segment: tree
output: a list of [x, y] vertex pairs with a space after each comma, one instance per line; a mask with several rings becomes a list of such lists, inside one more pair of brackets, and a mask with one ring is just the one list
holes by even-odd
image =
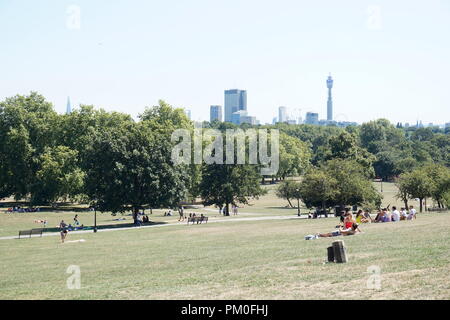
[[311, 154], [307, 145], [303, 142], [296, 138], [287, 135], [283, 133], [280, 136], [280, 164], [278, 173], [278, 177], [280, 177], [284, 180], [287, 176], [298, 176], [303, 174], [307, 169], [309, 165], [311, 157]]
[[439, 208], [443, 207], [443, 203], [445, 202], [445, 195], [450, 189], [450, 169], [442, 165], [438, 164], [430, 164], [422, 168], [433, 183], [431, 191], [431, 196], [437, 203]]
[[301, 195], [304, 203], [309, 207], [322, 207], [322, 208], [334, 206], [357, 205], [370, 205], [379, 206], [381, 203], [381, 197], [371, 182], [370, 176], [364, 167], [355, 160], [334, 159], [326, 162], [320, 167], [306, 174], [301, 185]]
[[366, 172], [367, 176], [373, 177], [374, 175], [373, 163], [376, 158], [366, 150], [364, 148], [360, 148], [357, 143], [356, 138], [353, 134], [343, 131], [335, 136], [330, 137], [329, 142], [330, 150], [330, 154], [326, 158], [326, 160], [336, 159], [349, 160], [353, 160], [357, 162]]
[[338, 186], [338, 181], [333, 177], [328, 174], [322, 170], [315, 170], [306, 174], [300, 185], [300, 192], [302, 200], [308, 208], [321, 207], [323, 211], [328, 207], [335, 205], [334, 198], [337, 191], [336, 186]]
[[84, 172], [78, 166], [77, 151], [68, 148], [64, 146], [59, 146], [54, 148], [48, 147], [45, 150], [38, 158], [39, 166], [36, 176], [30, 188], [31, 200], [31, 204], [35, 205], [52, 204], [61, 198], [66, 199], [81, 195], [83, 190], [83, 186]]
[[423, 210], [423, 200], [432, 195], [434, 184], [432, 179], [426, 171], [422, 168], [417, 168], [411, 172], [400, 175], [398, 182], [399, 192], [398, 197], [402, 199], [406, 199], [406, 193], [409, 198], [418, 198], [420, 201], [420, 212], [424, 211]]
[[28, 96], [17, 95], [0, 102], [0, 197], [13, 196], [17, 199], [25, 197], [29, 192], [32, 183], [38, 169], [38, 163], [34, 160], [42, 154], [47, 146], [54, 146], [56, 138], [56, 123], [57, 115], [50, 103], [46, 101], [44, 97], [32, 91]]
[[186, 196], [186, 187], [188, 179], [186, 166], [172, 164], [171, 155], [172, 144], [164, 135], [152, 130], [143, 123], [133, 123], [124, 125], [113, 130], [101, 133], [96, 137], [92, 146], [89, 151], [86, 184], [87, 193], [90, 198], [102, 211], [123, 212], [131, 208], [134, 215], [144, 206], [157, 207], [165, 207], [177, 205]]
[[[153, 131], [163, 135], [166, 139], [170, 140], [173, 132], [177, 129], [185, 129], [191, 131], [191, 136], [194, 129], [193, 123], [186, 115], [183, 109], [179, 108], [175, 108], [163, 100], [159, 100], [158, 105], [146, 108], [144, 112], [139, 117], [144, 125]], [[201, 165], [192, 163], [189, 166], [189, 180], [187, 184], [188, 192], [187, 197], [193, 200], [199, 195], [200, 191], [199, 187], [201, 179]]]
[[225, 207], [225, 215], [229, 216], [229, 205], [248, 204], [251, 198], [257, 198], [266, 192], [261, 187], [259, 183], [261, 177], [259, 171], [259, 166], [246, 164], [240, 165], [212, 164], [206, 164], [203, 166], [202, 179], [200, 186], [201, 194], [204, 205], [216, 205], [220, 208]]
[[297, 182], [293, 180], [285, 180], [280, 183], [276, 189], [276, 194], [279, 198], [287, 200], [290, 207], [292, 208], [293, 206], [290, 200], [296, 198], [296, 190], [300, 188], [300, 184]]

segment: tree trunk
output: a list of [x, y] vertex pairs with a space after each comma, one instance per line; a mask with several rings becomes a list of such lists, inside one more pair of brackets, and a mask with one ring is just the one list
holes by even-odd
[[423, 198], [419, 198], [420, 204], [420, 213], [424, 212], [423, 211]]
[[409, 206], [408, 208], [408, 200], [406, 199], [404, 200], [405, 210], [408, 210]]
[[287, 200], [289, 204], [290, 207], [293, 208], [293, 205], [291, 203], [289, 198], [287, 198]]
[[132, 214], [133, 220], [135, 225], [136, 223], [137, 225], [137, 215], [139, 211], [140, 210], [136, 207], [133, 207], [132, 210], [133, 213]]
[[225, 212], [225, 216], [230, 216], [229, 211], [229, 203], [226, 203]]

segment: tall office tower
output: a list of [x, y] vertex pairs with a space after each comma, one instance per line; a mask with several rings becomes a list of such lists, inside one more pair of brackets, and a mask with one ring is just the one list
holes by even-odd
[[70, 97], [68, 97], [67, 102], [66, 110], [66, 114], [68, 114], [72, 113], [72, 110], [70, 101]]
[[330, 74], [327, 80], [328, 95], [327, 108], [327, 119], [328, 121], [332, 121], [333, 119], [333, 109], [332, 94], [333, 82], [334, 82], [331, 76]]
[[210, 107], [210, 122], [217, 121], [222, 122], [223, 120], [222, 110], [222, 106], [218, 105], [213, 105], [211, 106]]
[[231, 90], [225, 90], [225, 122], [232, 122], [232, 114], [238, 111], [243, 110], [247, 110], [247, 93], [245, 90], [233, 89]]
[[307, 124], [318, 124], [319, 122], [318, 118], [318, 113], [308, 112], [307, 111], [305, 122]]
[[283, 123], [287, 121], [287, 108], [283, 106], [281, 106], [279, 107], [279, 111], [278, 122], [279, 122]]

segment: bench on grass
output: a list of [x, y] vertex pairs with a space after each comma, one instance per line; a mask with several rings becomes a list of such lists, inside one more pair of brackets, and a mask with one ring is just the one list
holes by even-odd
[[191, 221], [193, 225], [196, 222], [198, 224], [200, 223], [201, 224], [204, 220], [206, 224], [208, 220], [208, 217], [206, 216], [198, 216], [194, 217], [188, 217], [187, 222], [189, 226], [189, 224]]
[[43, 229], [32, 229], [30, 230], [23, 230], [19, 231], [19, 238], [20, 240], [21, 236], [28, 236], [30, 239], [32, 236], [33, 235], [40, 235], [41, 238], [42, 236]]

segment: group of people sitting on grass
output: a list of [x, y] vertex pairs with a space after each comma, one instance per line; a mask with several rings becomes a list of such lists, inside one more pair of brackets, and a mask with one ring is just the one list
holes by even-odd
[[135, 225], [140, 226], [144, 223], [149, 223], [150, 221], [148, 215], [147, 215], [143, 212], [140, 212], [136, 213], [135, 219], [134, 221]]
[[359, 210], [354, 218], [349, 208], [341, 212], [341, 224], [337, 226], [335, 231], [328, 233], [318, 233], [314, 235], [309, 235], [305, 237], [306, 240], [310, 240], [325, 237], [347, 236], [356, 234], [362, 232], [359, 228], [359, 225], [363, 223], [374, 223], [395, 222], [403, 220], [409, 220], [416, 219], [416, 211], [413, 206], [410, 206], [408, 211], [403, 207], [399, 212], [395, 206], [392, 207], [392, 212], [389, 211], [389, 206], [380, 210], [379, 211], [374, 219], [368, 210]]
[[362, 224], [360, 223], [375, 223], [392, 222], [396, 222], [404, 220], [411, 220], [416, 219], [416, 215], [417, 211], [415, 210], [413, 206], [410, 206], [408, 212], [405, 208], [401, 208], [399, 212], [396, 206], [391, 207], [393, 212], [389, 211], [389, 206], [386, 208], [380, 209], [377, 214], [373, 219], [368, 210], [362, 211], [364, 210], [359, 210], [355, 217], [356, 223]]
[[8, 213], [19, 212], [17, 213], [34, 212], [40, 212], [40, 208], [26, 208], [19, 206], [13, 206], [15, 207], [8, 208], [7, 211]]

